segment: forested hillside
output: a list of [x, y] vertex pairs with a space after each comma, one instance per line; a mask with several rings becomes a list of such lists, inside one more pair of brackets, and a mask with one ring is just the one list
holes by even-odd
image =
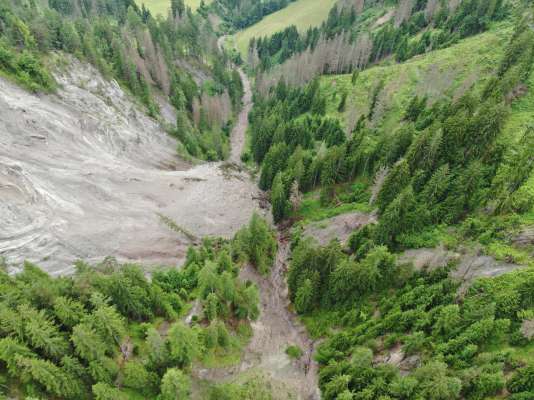
[[[78, 262], [73, 277], [53, 278], [30, 263], [26, 263], [22, 272], [11, 278], [3, 269], [0, 275], [3, 296], [0, 305], [0, 397], [116, 400], [156, 398], [166, 400], [189, 398], [192, 384], [190, 373], [193, 363], [212, 367], [239, 358], [244, 344], [250, 337], [250, 323], [258, 318], [258, 288], [253, 284], [243, 282], [237, 278], [240, 265], [247, 261], [265, 273], [271, 266], [276, 246], [272, 231], [258, 216], [254, 216], [248, 227], [244, 227], [231, 242], [218, 239], [206, 240], [198, 249], [190, 248], [182, 268], [156, 272], [149, 281], [139, 266], [119, 264], [111, 257], [96, 266]], [[265, 391], [252, 380], [242, 385], [217, 385], [202, 392], [202, 398], [217, 400], [223, 398], [253, 398]], [[200, 315], [191, 309], [194, 303], [203, 310]]]
[[[342, 0], [314, 3], [313, 21], [307, 19], [303, 0], [201, 0], [196, 11], [187, 0], [169, 0], [158, 17], [140, 0], [0, 0], [0, 78], [2, 114], [0, 147], [0, 399], [317, 400], [534, 400], [534, 7], [529, 0]], [[30, 261], [17, 266], [2, 256], [15, 254], [21, 260], [20, 248], [43, 262], [48, 274]], [[245, 57], [229, 37], [250, 39]], [[169, 158], [167, 148], [177, 146], [179, 155]], [[93, 260], [72, 262], [74, 256]], [[46, 269], [55, 258], [57, 269]]]
[[238, 50], [242, 57], [246, 57], [248, 46], [251, 38], [268, 37], [279, 31], [281, 31], [290, 26], [294, 26], [298, 29], [304, 31], [310, 27], [319, 26], [328, 16], [328, 11], [336, 4], [336, 0], [296, 0], [284, 8], [263, 18], [262, 20], [247, 28], [236, 32], [232, 37]]
[[304, 32], [299, 32], [294, 25], [269, 37], [252, 38], [249, 43], [248, 54], [249, 64], [255, 69], [262, 71], [270, 71], [263, 74], [262, 80], [276, 82], [282, 77], [288, 82], [295, 84], [306, 82], [323, 73], [345, 73], [364, 68], [387, 58], [393, 58], [400, 63], [416, 55], [451, 46], [463, 38], [482, 32], [487, 29], [491, 22], [503, 19], [510, 11], [501, 0], [490, 1], [474, 0], [457, 2], [421, 1], [401, 0], [384, 4], [372, 1], [342, 2], [332, 8], [326, 21], [319, 27], [313, 27]]
[[3, 0], [0, 4], [0, 71], [33, 91], [54, 91], [56, 84], [47, 63], [50, 53], [60, 51], [72, 54], [94, 65], [106, 76], [115, 78], [142, 102], [151, 116], [158, 117], [160, 105], [159, 98], [171, 104], [176, 114], [176, 121], [170, 121], [172, 134], [178, 137], [192, 156], [210, 159], [223, 159], [228, 153], [227, 135], [234, 113], [239, 109], [242, 92], [241, 81], [238, 74], [229, 70], [227, 57], [218, 50], [212, 27], [203, 18], [188, 11], [183, 2], [173, 2], [172, 11], [166, 19], [155, 19], [143, 5], [140, 9], [133, 0], [73, 1], [69, 0], [39, 1], [19, 1]]
[[245, 28], [259, 21], [265, 16], [284, 8], [290, 3], [296, 0], [262, 0], [258, 1], [248, 0], [216, 0], [209, 6], [213, 11], [223, 18], [227, 29], [233, 30], [237, 30]]
[[[533, 241], [524, 237], [534, 222], [534, 144], [530, 119], [534, 33], [531, 27], [532, 10], [524, 2], [483, 2], [467, 0], [458, 2], [419, 1], [415, 2], [347, 2], [333, 9], [323, 26], [301, 34], [294, 28], [250, 42], [249, 65], [256, 74], [257, 101], [251, 115], [251, 146], [243, 159], [255, 161], [261, 167], [259, 186], [270, 193], [274, 221], [293, 222], [293, 253], [287, 276], [290, 296], [296, 311], [301, 314], [312, 334], [327, 340], [318, 347], [319, 381], [324, 399], [433, 399], [532, 398], [532, 293]], [[335, 239], [328, 246], [321, 246], [305, 236], [336, 223], [331, 217], [348, 212], [375, 213], [376, 222], [356, 229], [346, 243]], [[480, 267], [476, 253], [487, 261]], [[497, 278], [476, 278], [505, 274]]]

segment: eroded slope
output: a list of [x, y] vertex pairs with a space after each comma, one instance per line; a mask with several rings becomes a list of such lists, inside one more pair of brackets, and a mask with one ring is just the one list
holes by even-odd
[[173, 231], [162, 222], [161, 215], [168, 218], [195, 236], [214, 235], [229, 236], [248, 220], [258, 204], [253, 199], [258, 190], [246, 174], [217, 163], [192, 166], [175, 157], [176, 143], [151, 119], [145, 116], [115, 82], [107, 82], [93, 67], [71, 60], [66, 72], [57, 75], [61, 88], [56, 95], [39, 96], [33, 95], [4, 80], [0, 80], [0, 204], [0, 257], [5, 257], [8, 264], [16, 266], [26, 259], [37, 263], [48, 271], [56, 274], [68, 271], [76, 259], [98, 260], [109, 254], [123, 261], [134, 261], [149, 264], [175, 264], [181, 260], [190, 239]]

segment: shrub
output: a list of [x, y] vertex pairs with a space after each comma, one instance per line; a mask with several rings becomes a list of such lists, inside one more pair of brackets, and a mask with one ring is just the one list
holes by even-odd
[[290, 358], [294, 359], [298, 359], [302, 357], [304, 353], [303, 352], [301, 348], [295, 345], [291, 345], [286, 348], [285, 352]]

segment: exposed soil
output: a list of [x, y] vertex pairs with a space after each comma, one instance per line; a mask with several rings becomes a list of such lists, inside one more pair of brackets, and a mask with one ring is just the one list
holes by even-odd
[[[269, 276], [261, 276], [253, 267], [248, 266], [241, 270], [240, 277], [244, 280], [248, 280], [257, 284], [260, 290], [260, 316], [258, 320], [252, 323], [253, 336], [251, 341], [245, 350], [243, 358], [240, 364], [229, 368], [209, 369], [201, 369], [196, 371], [197, 376], [201, 379], [217, 382], [232, 381], [237, 380], [244, 374], [259, 373], [270, 382], [273, 387], [284, 388], [273, 393], [274, 398], [278, 400], [294, 399], [309, 400], [321, 399], [317, 379], [317, 365], [313, 358], [315, 344], [309, 337], [305, 329], [290, 310], [290, 302], [288, 298], [288, 290], [285, 280], [285, 275], [290, 249], [288, 238], [280, 232], [279, 239], [279, 247], [275, 263]], [[296, 345], [304, 352], [303, 356], [297, 360], [292, 360], [284, 351], [291, 345]]]
[[[229, 163], [211, 163], [192, 165], [176, 157], [175, 150], [177, 143], [162, 130], [157, 122], [145, 116], [141, 110], [115, 82], [107, 82], [94, 68], [72, 59], [66, 73], [58, 73], [57, 78], [62, 86], [56, 95], [33, 95], [0, 78], [0, 235], [0, 257], [4, 257], [14, 272], [24, 259], [35, 262], [52, 274], [69, 274], [76, 259], [98, 261], [110, 255], [121, 261], [139, 262], [147, 267], [154, 264], [175, 265], [181, 263], [192, 238], [208, 235], [230, 237], [247, 222], [254, 210], [266, 215], [269, 211], [262, 200], [264, 196], [238, 162], [244, 146], [249, 112], [252, 106], [250, 83], [241, 69], [245, 92], [242, 111], [231, 136], [232, 151]], [[260, 289], [261, 313], [259, 320], [252, 324], [253, 336], [239, 365], [229, 368], [196, 371], [200, 377], [215, 381], [238, 380], [242, 373], [253, 371], [263, 375], [275, 390], [275, 399], [318, 399], [316, 365], [312, 358], [314, 345], [289, 308], [288, 294], [284, 276], [289, 252], [288, 240], [281, 234], [276, 263], [269, 277], [263, 277], [250, 267], [242, 269], [241, 278], [257, 283]], [[298, 345], [305, 353], [299, 361], [291, 360], [284, 352], [289, 345]], [[159, 100], [164, 118], [171, 122], [174, 114]], [[189, 315], [201, 311], [198, 303]]]
[[411, 263], [416, 270], [425, 269], [432, 270], [446, 266], [452, 263], [457, 265], [450, 272], [451, 277], [461, 282], [459, 290], [459, 294], [463, 294], [475, 279], [483, 277], [495, 277], [515, 270], [524, 267], [520, 265], [499, 261], [490, 256], [482, 255], [473, 252], [459, 253], [448, 250], [441, 247], [435, 248], [427, 248], [408, 250], [401, 255], [398, 260], [398, 264], [404, 264]]
[[190, 239], [171, 230], [162, 220], [162, 215], [197, 237], [212, 235], [230, 237], [249, 220], [254, 210], [261, 212], [258, 200], [260, 193], [245, 171], [235, 168], [229, 173], [224, 163], [211, 163], [194, 166], [175, 156], [176, 143], [124, 93], [116, 83], [107, 81], [92, 67], [72, 59], [66, 73], [58, 73], [57, 80], [62, 86], [56, 95], [33, 95], [0, 78], [0, 220], [0, 254], [15, 271], [25, 259], [35, 262], [52, 274], [69, 273], [76, 258], [96, 262], [107, 256], [115, 256], [119, 261], [140, 262], [143, 266], [181, 264]]
[[368, 224], [377, 223], [377, 216], [373, 213], [354, 212], [339, 215], [319, 222], [313, 222], [306, 226], [302, 235], [312, 237], [322, 246], [327, 245], [331, 240], [336, 239], [340, 241], [343, 245], [347, 241], [349, 237], [354, 231], [363, 227]]
[[241, 68], [237, 69], [242, 79], [244, 92], [242, 109], [238, 117], [231, 136], [231, 151], [229, 159], [231, 162], [240, 163], [240, 158], [244, 148], [246, 139], [246, 131], [248, 127], [248, 115], [252, 108], [252, 94], [250, 81]]
[[[291, 310], [285, 278], [290, 252], [290, 246], [286, 233], [281, 231], [278, 236], [278, 251], [275, 263], [269, 275], [265, 277], [260, 275], [254, 268], [248, 265], [240, 271], [240, 279], [255, 282], [260, 290], [260, 315], [258, 320], [252, 323], [253, 335], [240, 363], [232, 367], [195, 370], [197, 377], [214, 382], [235, 381], [250, 373], [259, 374], [273, 389], [274, 398], [280, 400], [294, 399], [305, 400], [315, 400], [320, 398], [317, 379], [317, 365], [313, 358], [314, 344]], [[243, 82], [244, 89], [243, 108], [231, 135], [231, 149], [230, 162], [239, 165], [246, 138], [246, 131], [248, 127], [248, 114], [252, 107], [252, 95], [250, 81], [244, 72], [239, 68], [239, 72]], [[298, 346], [305, 354], [298, 360], [293, 360], [284, 352], [290, 344]], [[255, 199], [261, 203], [263, 209], [269, 210], [261, 200], [265, 198], [260, 194]], [[198, 305], [193, 310], [199, 311]], [[222, 45], [222, 39], [218, 45]]]

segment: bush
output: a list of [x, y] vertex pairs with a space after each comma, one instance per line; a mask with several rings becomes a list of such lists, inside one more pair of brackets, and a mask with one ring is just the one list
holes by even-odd
[[530, 392], [534, 392], [534, 364], [530, 364], [526, 366], [517, 370], [513, 375], [507, 384], [507, 389], [512, 393]]
[[294, 359], [298, 359], [302, 357], [304, 353], [303, 352], [301, 348], [295, 345], [291, 345], [286, 348], [285, 352], [290, 358]]
[[146, 369], [140, 362], [132, 361], [126, 363], [123, 370], [124, 378], [123, 383], [125, 387], [127, 387], [144, 392], [150, 391], [150, 389], [153, 385], [155, 379]]

